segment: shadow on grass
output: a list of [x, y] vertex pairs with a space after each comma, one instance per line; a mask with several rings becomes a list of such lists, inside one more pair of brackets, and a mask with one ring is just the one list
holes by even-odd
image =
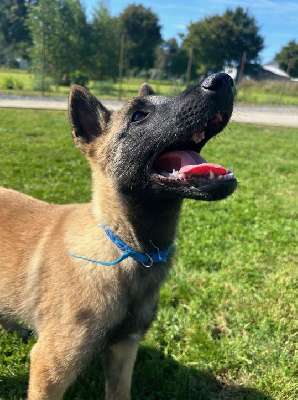
[[165, 356], [163, 353], [152, 348], [142, 347], [139, 352], [134, 375], [132, 397], [135, 400], [218, 400], [226, 400], [230, 399], [245, 400], [272, 400], [271, 397], [255, 389], [241, 386], [225, 384], [217, 379], [211, 372], [201, 371], [193, 367], [184, 365], [176, 361], [170, 356]]
[[27, 396], [27, 389], [29, 376], [28, 372], [24, 372], [17, 375], [9, 376], [0, 376], [0, 400], [6, 400], [11, 399], [16, 400], [25, 399]]
[[[200, 371], [192, 367], [185, 366], [177, 362], [171, 356], [165, 356], [161, 351], [146, 347], [142, 347], [139, 351], [137, 360], [134, 371], [132, 390], [132, 399], [135, 400], [271, 400], [273, 398], [256, 389], [222, 382], [215, 377], [211, 372]], [[104, 385], [101, 362], [98, 360], [91, 365], [77, 380], [68, 390], [63, 399], [67, 400], [104, 400]], [[0, 400], [12, 399], [17, 400], [24, 399], [26, 395], [28, 374], [25, 373], [21, 375], [12, 377], [0, 377]]]

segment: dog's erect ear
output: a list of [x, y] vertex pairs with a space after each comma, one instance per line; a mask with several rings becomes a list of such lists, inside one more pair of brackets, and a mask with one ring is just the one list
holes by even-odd
[[140, 88], [139, 91], [139, 96], [142, 97], [153, 95], [155, 95], [155, 93], [151, 86], [149, 84], [145, 83], [143, 83]]
[[72, 133], [76, 146], [83, 150], [86, 144], [90, 143], [101, 134], [109, 120], [111, 112], [106, 109], [88, 90], [81, 86], [77, 85], [72, 85], [69, 98], [69, 118], [72, 129]]

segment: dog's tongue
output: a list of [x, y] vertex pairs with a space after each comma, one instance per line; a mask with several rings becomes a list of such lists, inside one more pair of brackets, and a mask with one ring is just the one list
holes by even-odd
[[167, 153], [162, 154], [154, 163], [154, 166], [158, 168], [161, 171], [173, 172], [174, 170], [179, 171], [180, 174], [203, 175], [208, 175], [211, 171], [216, 175], [223, 175], [227, 174], [227, 170], [220, 165], [212, 164], [207, 163], [205, 159], [198, 153], [191, 151], [186, 150], [184, 151], [174, 151]]

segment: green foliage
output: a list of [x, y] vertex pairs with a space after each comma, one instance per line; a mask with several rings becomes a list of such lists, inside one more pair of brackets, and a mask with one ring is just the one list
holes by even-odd
[[[295, 370], [297, 363], [295, 348], [297, 341], [295, 325], [296, 317], [296, 304], [295, 277], [297, 273], [295, 260], [297, 223], [297, 182], [296, 129], [229, 124], [224, 134], [208, 143], [201, 153], [208, 161], [228, 166], [233, 163], [240, 188], [228, 199], [220, 202], [208, 203], [186, 200], [183, 207], [176, 244], [177, 249], [173, 269], [168, 281], [162, 290], [158, 316], [145, 338], [137, 358], [133, 380], [133, 399], [192, 400], [297, 400], [298, 392]], [[0, 110], [1, 129], [0, 156], [0, 184], [17, 189], [47, 201], [62, 203], [89, 201], [91, 191], [88, 166], [83, 156], [72, 144], [66, 112], [12, 110]], [[29, 344], [24, 344], [13, 335], [0, 333], [0, 398], [19, 400], [26, 397], [30, 350], [34, 342], [33, 337]], [[100, 361], [95, 360], [85, 373], [69, 388], [65, 400], [103, 399], [104, 386]]]
[[170, 80], [174, 77], [180, 77], [185, 75], [186, 69], [188, 62], [188, 55], [185, 49], [180, 48], [175, 38], [172, 38], [164, 42], [156, 48], [156, 54], [155, 67], [161, 70], [166, 70], [166, 75]]
[[[69, 85], [71, 81], [70, 76], [76, 70], [88, 75], [90, 80], [116, 80], [118, 75], [121, 33], [125, 33], [124, 56], [124, 75], [138, 77], [141, 71], [146, 74], [153, 67], [158, 70], [158, 77], [184, 78], [191, 46], [194, 45], [192, 80], [198, 79], [198, 75], [204, 75], [208, 72], [221, 70], [226, 64], [239, 65], [244, 52], [247, 52], [247, 64], [259, 62], [259, 54], [264, 46], [264, 41], [259, 32], [259, 28], [254, 17], [246, 10], [240, 7], [229, 9], [222, 15], [216, 14], [190, 24], [188, 33], [180, 46], [174, 38], [162, 42], [158, 16], [141, 4], [129, 4], [117, 18], [112, 16], [106, 2], [100, 1], [94, 11], [92, 18], [88, 22], [82, 0], [1, 0], [0, 5], [0, 58], [2, 65], [9, 59], [11, 68], [17, 66], [16, 57], [30, 59], [35, 74], [41, 74], [45, 63], [46, 74], [54, 80], [55, 85]], [[294, 38], [275, 56], [281, 68], [286, 71], [290, 57], [290, 73], [292, 77], [298, 77], [298, 67], [297, 44]], [[15, 83], [8, 85], [14, 89], [21, 86]]]
[[147, 70], [153, 67], [154, 61], [154, 54], [156, 46], [161, 42], [160, 26], [158, 22], [158, 16], [152, 12], [150, 8], [146, 8], [142, 5], [131, 4], [119, 15], [120, 31], [125, 34], [125, 50], [127, 66], [130, 69], [136, 68], [138, 70], [146, 69]]
[[249, 80], [242, 80], [240, 84], [237, 87], [237, 102], [248, 104], [257, 105], [255, 104], [264, 105], [269, 105], [276, 106], [280, 105], [280, 94], [282, 89], [281, 104], [283, 106], [298, 106], [298, 82], [286, 81], [288, 82], [274, 81], [263, 81], [261, 85], [259, 81]]
[[14, 82], [12, 78], [11, 77], [7, 77], [4, 81], [4, 87], [7, 89], [14, 89]]
[[97, 81], [92, 83], [92, 92], [96, 92], [99, 97], [109, 96], [111, 98], [117, 98], [118, 93], [117, 92], [117, 88], [114, 82], [112, 81]]
[[29, 15], [28, 24], [33, 40], [34, 45], [31, 51], [31, 57], [33, 62], [33, 66], [36, 72], [40, 73], [42, 72], [44, 61], [47, 74], [53, 77], [56, 84], [60, 82], [64, 76], [68, 75], [75, 70], [80, 70], [85, 71], [88, 64], [88, 43], [89, 33], [85, 13], [79, 0], [39, 0], [38, 3], [29, 7]]
[[290, 63], [290, 75], [293, 77], [298, 77], [298, 42], [297, 44], [295, 40], [289, 42], [286, 46], [285, 45], [277, 55], [276, 53], [275, 59], [279, 64], [280, 68], [284, 70], [285, 71], [287, 71]]
[[50, 78], [46, 77], [45, 81], [43, 83], [43, 79], [42, 75], [35, 74], [33, 79], [31, 83], [31, 88], [35, 91], [43, 91], [50, 92], [51, 90], [51, 88], [52, 82]]
[[244, 11], [241, 7], [237, 7], [235, 11], [229, 9], [222, 15], [215, 14], [200, 21], [191, 24], [188, 28], [189, 32], [183, 42], [182, 47], [188, 50], [193, 43], [194, 47], [194, 64], [197, 70], [201, 74], [205, 74], [211, 70], [221, 70], [226, 64], [239, 64], [242, 58], [243, 52], [247, 52], [247, 61], [257, 61], [260, 53], [264, 46], [262, 37], [258, 33], [258, 29], [254, 17], [249, 16], [248, 11]]
[[6, 77], [5, 77], [2, 84], [5, 89], [12, 90], [14, 89], [21, 90], [23, 89], [23, 85], [21, 81], [12, 76], [8, 76]]
[[193, 44], [194, 48], [194, 52], [193, 63], [198, 74], [206, 75], [211, 70], [218, 70], [222, 69], [226, 55], [225, 49], [233, 36], [233, 26], [231, 22], [224, 20], [222, 16], [216, 15], [192, 24], [188, 27], [189, 32], [182, 44], [183, 48], [188, 51]]
[[77, 70], [72, 73], [70, 73], [70, 80], [71, 84], [77, 84], [86, 87], [89, 81], [89, 79], [88, 75], [80, 71]]
[[89, 57], [90, 59], [90, 77], [97, 80], [114, 79], [118, 76], [118, 66], [120, 47], [120, 35], [118, 19], [111, 16], [108, 8], [101, 1], [98, 8], [94, 10], [91, 26], [91, 49]]
[[[14, 94], [16, 93], [20, 93], [20, 91], [28, 91], [31, 86], [32, 81], [33, 77], [32, 75], [26, 72], [19, 70], [1, 70], [0, 73], [0, 90], [6, 92], [6, 90], [10, 90], [10, 92]], [[6, 89], [10, 86], [14, 86], [13, 87], [12, 89]]]
[[235, 11], [228, 9], [223, 17], [232, 22], [234, 30], [235, 28], [234, 37], [235, 41], [231, 38], [228, 48], [225, 50], [229, 50], [227, 58], [225, 59], [225, 63], [240, 65], [242, 60], [243, 53], [246, 52], [246, 59], [247, 63], [259, 61], [259, 54], [264, 48], [264, 40], [259, 33], [259, 28], [254, 17], [250, 15], [248, 10], [244, 11], [241, 7], [237, 7]]
[[1, 0], [0, 5], [0, 40], [3, 44], [0, 48], [0, 55], [6, 56], [5, 51], [9, 51], [11, 57], [21, 57], [28, 58], [28, 48], [31, 44], [31, 42], [28, 29], [26, 25], [27, 11], [27, 3], [33, 2], [29, 0]]

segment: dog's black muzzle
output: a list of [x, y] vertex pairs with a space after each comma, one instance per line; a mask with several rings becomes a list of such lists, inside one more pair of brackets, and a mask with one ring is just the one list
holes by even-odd
[[[209, 121], [208, 134], [197, 150], [198, 152], [210, 138], [214, 136], [224, 128], [228, 122], [231, 116], [233, 108], [234, 92], [233, 88], [234, 84], [233, 79], [228, 75], [224, 73], [217, 73], [208, 77], [198, 85], [191, 87], [172, 99], [180, 109], [177, 113], [176, 118], [176, 130], [178, 134], [181, 133], [185, 134], [196, 131], [204, 123]], [[216, 120], [210, 121], [217, 113], [221, 113], [220, 121], [216, 124]]]
[[[184, 164], [184, 156], [193, 156], [192, 152], [199, 153], [206, 143], [213, 137], [223, 130], [230, 118], [233, 110], [234, 88], [234, 83], [231, 77], [224, 73], [218, 73], [208, 77], [199, 84], [189, 88], [177, 96], [171, 99], [168, 105], [169, 115], [173, 115], [175, 122], [168, 132], [169, 144], [166, 139], [163, 148], [159, 150], [152, 167], [156, 173], [155, 178], [168, 189], [181, 193], [183, 197], [187, 197], [205, 200], [217, 200], [227, 197], [235, 190], [237, 183], [232, 172], [228, 172], [223, 176], [217, 176], [212, 173], [208, 177], [197, 174], [183, 174], [178, 160], [174, 160], [175, 155]], [[161, 170], [165, 163], [165, 158], [168, 163], [166, 172]], [[170, 173], [171, 169], [180, 173]], [[202, 161], [197, 160], [200, 164]]]

